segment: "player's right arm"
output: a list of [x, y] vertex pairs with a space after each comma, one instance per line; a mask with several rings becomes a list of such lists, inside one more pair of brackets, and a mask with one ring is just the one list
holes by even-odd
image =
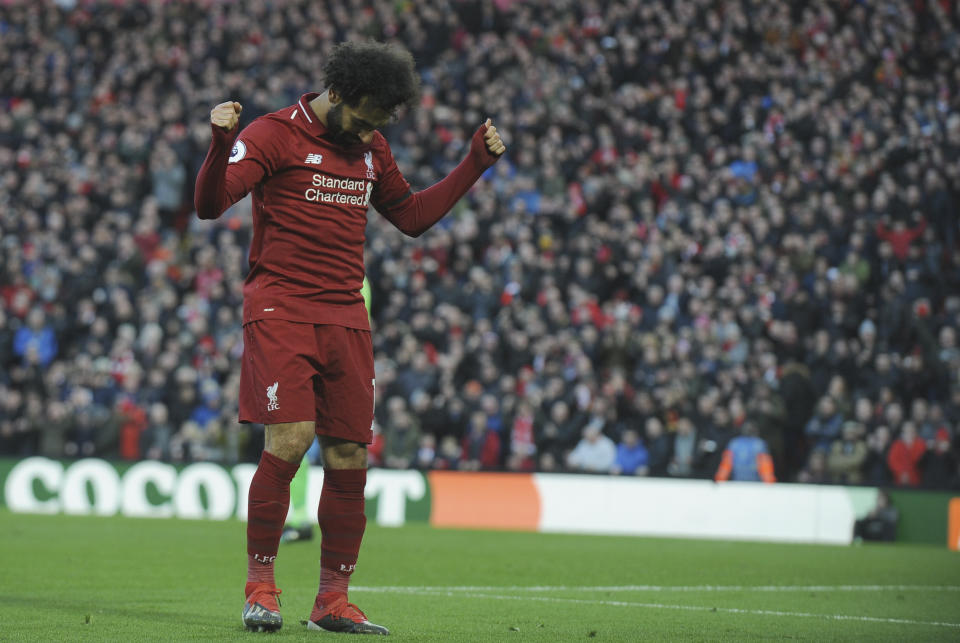
[[242, 108], [240, 102], [228, 101], [218, 105], [211, 110], [210, 117], [212, 136], [209, 151], [196, 179], [195, 206], [199, 219], [214, 219], [220, 216], [225, 210], [245, 196], [255, 185], [263, 179], [268, 170], [253, 149], [258, 129], [255, 124], [245, 129], [241, 140], [236, 141], [239, 118]]

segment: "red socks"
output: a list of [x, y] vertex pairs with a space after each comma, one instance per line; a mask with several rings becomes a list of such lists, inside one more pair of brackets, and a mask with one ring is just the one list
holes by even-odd
[[248, 583], [263, 582], [274, 584], [274, 565], [285, 520], [289, 509], [290, 483], [301, 463], [289, 463], [265, 451], [263, 451], [259, 465], [250, 485], [248, 500], [247, 544], [248, 558]]
[[322, 595], [331, 593], [346, 594], [350, 577], [356, 564], [366, 522], [364, 511], [364, 491], [367, 473], [366, 469], [325, 469], [322, 492], [318, 512], [318, 521], [321, 532], [321, 574], [318, 594]]
[[[321, 574], [318, 595], [347, 594], [350, 576], [355, 568], [366, 523], [364, 493], [367, 473], [366, 469], [335, 470], [325, 469], [322, 493], [318, 511], [318, 521], [321, 532]], [[289, 509], [289, 485], [300, 464], [289, 463], [267, 452], [263, 452], [258, 468], [251, 482], [248, 499], [247, 547], [248, 555], [248, 583], [274, 583], [274, 564], [284, 523]]]

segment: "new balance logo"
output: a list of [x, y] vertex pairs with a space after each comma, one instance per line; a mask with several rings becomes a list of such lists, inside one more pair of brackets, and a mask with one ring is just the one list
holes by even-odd
[[267, 387], [266, 391], [268, 398], [267, 411], [273, 411], [278, 409], [279, 405], [277, 396], [278, 382], [276, 382], [272, 385]]
[[319, 165], [322, 161], [322, 155], [318, 153], [311, 153], [306, 156], [304, 163], [307, 164], [315, 164]]

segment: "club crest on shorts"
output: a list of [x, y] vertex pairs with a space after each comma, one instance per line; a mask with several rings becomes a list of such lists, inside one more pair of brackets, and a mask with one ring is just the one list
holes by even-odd
[[273, 411], [278, 409], [279, 405], [277, 395], [277, 390], [279, 384], [277, 380], [273, 385], [266, 387], [267, 398], [268, 397], [267, 411]]

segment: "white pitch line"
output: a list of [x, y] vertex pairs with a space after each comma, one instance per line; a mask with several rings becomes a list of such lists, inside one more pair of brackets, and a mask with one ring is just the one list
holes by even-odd
[[[424, 590], [416, 590], [408, 593], [424, 596], [453, 596], [482, 599], [568, 603], [587, 605], [617, 606], [686, 611], [723, 613], [768, 616], [812, 618], [827, 620], [867, 622], [890, 624], [946, 627], [960, 629], [960, 623], [877, 617], [837, 614], [821, 614], [772, 610], [760, 610], [733, 608], [677, 605], [654, 603], [596, 600], [535, 596], [503, 595], [448, 591]], [[363, 588], [368, 591], [381, 588]], [[360, 590], [360, 587], [351, 589]]]
[[565, 591], [586, 592], [627, 592], [631, 591], [670, 592], [745, 592], [749, 591], [762, 592], [873, 592], [896, 591], [960, 591], [960, 586], [954, 585], [808, 585], [786, 586], [773, 585], [759, 586], [720, 585], [666, 586], [652, 585], [623, 585], [619, 586], [406, 586], [350, 587], [354, 590], [374, 592], [417, 592], [421, 591], [466, 592], [515, 591], [540, 592]]

